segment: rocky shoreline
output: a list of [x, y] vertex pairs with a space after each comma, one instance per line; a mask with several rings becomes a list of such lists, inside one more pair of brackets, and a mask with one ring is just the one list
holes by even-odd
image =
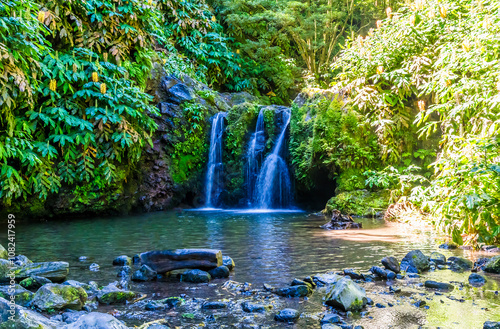
[[[401, 261], [389, 255], [367, 271], [348, 269], [338, 272], [323, 273], [294, 279], [288, 284], [276, 287], [265, 284], [261, 287], [253, 287], [251, 283], [241, 283], [230, 280], [231, 271], [236, 267], [234, 261], [217, 250], [180, 250], [145, 253], [131, 257], [123, 255], [111, 260], [117, 271], [117, 281], [101, 287], [95, 282], [84, 283], [67, 279], [70, 264], [62, 262], [32, 263], [26, 256], [20, 255], [12, 259], [14, 266], [6, 259], [4, 253], [0, 252], [0, 316], [2, 320], [0, 328], [87, 328], [92, 325], [96, 328], [128, 328], [132, 326], [143, 328], [195, 328], [199, 327], [218, 328], [272, 328], [303, 321], [323, 329], [353, 329], [370, 328], [369, 323], [375, 322], [392, 308], [407, 307], [416, 314], [429, 309], [434, 299], [439, 299], [441, 303], [449, 302], [464, 303], [465, 299], [454, 296], [455, 292], [482, 287], [488, 280], [483, 273], [500, 274], [500, 256], [479, 259], [475, 262], [459, 257], [448, 257], [436, 251], [426, 256], [419, 250], [412, 250]], [[162, 284], [166, 285], [187, 284], [188, 290], [185, 294], [174, 295], [164, 298], [139, 292], [138, 285]], [[192, 268], [210, 258], [211, 264], [200, 269], [191, 268], [160, 273], [156, 271], [158, 263], [164, 265], [165, 253], [170, 261], [185, 263], [188, 257]], [[190, 297], [189, 289], [194, 291], [201, 286], [215, 291], [214, 298]], [[441, 273], [449, 272], [467, 277], [467, 282], [440, 280]], [[302, 307], [289, 307], [295, 305], [323, 303], [321, 311], [310, 312]], [[500, 328], [500, 323], [485, 318], [483, 328]], [[9, 303], [11, 296], [15, 302], [15, 318], [9, 319], [11, 307]], [[15, 275], [17, 284], [9, 286], [9, 274], [12, 270]], [[444, 244], [439, 247], [444, 249], [456, 247], [451, 244]], [[91, 264], [95, 270], [97, 264]]]

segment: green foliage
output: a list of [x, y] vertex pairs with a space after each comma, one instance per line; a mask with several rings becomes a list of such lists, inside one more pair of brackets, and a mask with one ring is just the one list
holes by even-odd
[[[342, 101], [336, 99], [332, 101], [323, 98], [301, 108], [293, 107], [291, 123], [291, 136], [289, 145], [291, 161], [297, 181], [308, 189], [313, 188], [313, 183], [310, 178], [315, 170], [326, 169], [332, 176], [353, 169], [360, 170], [360, 173], [369, 168], [375, 167], [379, 160], [376, 139], [369, 126], [361, 116], [348, 108], [344, 108]], [[359, 186], [353, 181], [352, 188]]]
[[182, 110], [182, 117], [173, 118], [174, 124], [177, 128], [174, 133], [177, 140], [173, 143], [172, 164], [172, 179], [177, 183], [183, 183], [200, 176], [206, 158], [208, 146], [206, 142], [207, 126], [208, 112], [207, 108], [199, 104], [194, 103], [184, 103]]
[[374, 216], [378, 212], [385, 210], [389, 204], [389, 197], [387, 192], [385, 191], [370, 192], [366, 190], [357, 190], [351, 191], [342, 192], [329, 200], [324, 211], [327, 215], [331, 215], [333, 210], [339, 210], [341, 213], [360, 216]]
[[[411, 151], [411, 140], [404, 140], [418, 130], [420, 138], [431, 138], [441, 135], [441, 148], [437, 161], [432, 164], [435, 174], [428, 188], [419, 187], [413, 191], [414, 200], [435, 217], [435, 221], [459, 242], [472, 243], [479, 241], [491, 243], [499, 241], [498, 200], [498, 178], [495, 165], [498, 149], [495, 139], [499, 132], [500, 125], [498, 120], [500, 81], [498, 74], [500, 63], [499, 45], [500, 19], [496, 14], [500, 8], [498, 1], [488, 0], [481, 1], [469, 0], [431, 0], [420, 6], [414, 4], [401, 10], [383, 21], [380, 28], [369, 33], [366, 38], [358, 38], [349, 42], [334, 66], [336, 88], [345, 90], [348, 94], [350, 103], [366, 116], [376, 130], [384, 158], [395, 164], [408, 153], [428, 163], [436, 150], [423, 151]], [[467, 234], [468, 238], [462, 241], [462, 236]]]

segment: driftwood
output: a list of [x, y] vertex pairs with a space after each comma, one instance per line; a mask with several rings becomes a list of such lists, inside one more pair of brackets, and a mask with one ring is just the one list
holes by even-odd
[[329, 230], [335, 230], [354, 229], [358, 229], [362, 228], [362, 224], [354, 222], [354, 221], [351, 216], [342, 214], [341, 212], [337, 210], [333, 210], [331, 221], [320, 227]]
[[222, 254], [221, 250], [207, 249], [178, 249], [176, 250], [151, 251], [140, 254], [139, 257], [140, 263], [148, 266], [159, 273], [165, 273], [173, 270], [182, 269], [198, 269], [207, 270], [215, 268], [223, 265]]

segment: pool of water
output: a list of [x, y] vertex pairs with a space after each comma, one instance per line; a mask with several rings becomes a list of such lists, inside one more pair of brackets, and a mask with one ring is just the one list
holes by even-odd
[[[250, 282], [256, 287], [266, 283], [273, 285], [286, 285], [294, 278], [302, 278], [313, 274], [350, 268], [367, 271], [372, 265], [380, 265], [380, 261], [384, 256], [391, 255], [401, 259], [409, 250], [420, 249], [426, 254], [437, 250], [437, 246], [443, 241], [443, 237], [424, 226], [412, 226], [386, 222], [376, 219], [359, 219], [363, 224], [363, 230], [327, 231], [319, 227], [326, 222], [324, 217], [301, 212], [264, 212], [206, 210], [202, 211], [163, 212], [131, 216], [28, 223], [19, 223], [16, 229], [16, 251], [35, 261], [66, 261], [70, 263], [70, 274], [68, 278], [86, 282], [93, 280], [103, 285], [116, 280], [117, 269], [111, 265], [114, 258], [123, 254], [131, 256], [144, 251], [185, 248], [203, 248], [218, 249], [235, 260], [236, 267], [230, 279], [241, 282]], [[193, 296], [208, 297], [207, 287], [197, 291], [191, 287], [177, 283], [156, 282], [152, 283], [133, 283], [132, 289], [141, 292], [158, 296], [170, 296], [188, 291]], [[496, 284], [468, 294], [468, 300], [475, 298], [483, 299], [478, 317], [485, 317], [490, 309], [498, 310], [498, 298], [493, 291], [498, 285], [498, 278], [493, 276], [487, 280]], [[422, 319], [419, 324], [443, 325], [439, 320], [439, 312], [434, 313], [439, 303], [428, 312], [418, 311]], [[453, 255], [465, 257], [473, 260], [482, 255], [462, 250], [449, 251], [439, 250], [448, 257]], [[312, 304], [305, 306], [295, 301], [295, 306], [322, 311], [321, 298], [311, 298]], [[99, 263], [100, 269], [97, 273], [89, 270], [90, 263]], [[479, 325], [483, 318], [474, 322], [467, 322], [467, 326], [471, 328]], [[466, 306], [457, 302], [457, 315]], [[391, 313], [385, 312], [379, 316], [384, 319]], [[79, 256], [87, 256], [87, 261], [79, 261]], [[453, 325], [454, 318], [443, 323]], [[466, 281], [467, 276], [462, 275], [459, 280]], [[439, 275], [439, 271], [430, 275]]]

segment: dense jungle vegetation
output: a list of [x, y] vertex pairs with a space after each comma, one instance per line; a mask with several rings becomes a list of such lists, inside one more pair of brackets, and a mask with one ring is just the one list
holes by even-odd
[[[45, 200], [65, 187], [77, 192], [111, 191], [132, 176], [146, 149], [152, 145], [157, 126], [154, 118], [160, 115], [151, 76], [155, 69], [169, 74], [185, 74], [217, 91], [246, 91], [258, 97], [260, 104], [288, 104], [302, 90], [312, 96], [304, 105], [293, 104], [289, 147], [291, 167], [298, 189], [313, 190], [317, 171], [325, 172], [336, 181], [337, 195], [366, 189], [377, 194], [388, 192], [394, 217], [404, 218], [405, 211], [423, 214], [460, 243], [498, 243], [500, 232], [500, 150], [498, 142], [500, 89], [500, 4], [494, 0], [419, 0], [413, 1], [367, 0], [274, 1], [266, 0], [85, 0], [56, 0], [42, 1], [0, 0], [0, 202], [4, 208], [31, 198]], [[180, 184], [188, 179], [188, 172], [202, 168], [208, 141], [205, 137], [209, 113], [202, 104], [183, 106], [182, 131], [173, 132], [172, 173], [174, 182]], [[229, 168], [240, 173], [245, 134], [259, 113], [255, 106], [236, 106], [229, 115], [228, 148], [232, 154]], [[355, 209], [349, 195], [335, 206]], [[242, 184], [236, 176], [229, 187], [235, 191]], [[214, 101], [211, 92], [203, 92], [202, 98]], [[334, 99], [314, 96], [324, 94], [336, 95]]]

